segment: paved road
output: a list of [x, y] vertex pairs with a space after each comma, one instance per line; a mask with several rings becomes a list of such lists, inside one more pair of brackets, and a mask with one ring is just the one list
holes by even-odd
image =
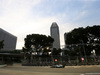
[[0, 75], [34, 75], [32, 74], [37, 75], [100, 75], [100, 65], [98, 66], [99, 65], [93, 66], [67, 66], [64, 68], [50, 68], [49, 66], [47, 67], [42, 67], [28, 66], [17, 66], [13, 65], [15, 66], [9, 66], [1, 68], [0, 69]]

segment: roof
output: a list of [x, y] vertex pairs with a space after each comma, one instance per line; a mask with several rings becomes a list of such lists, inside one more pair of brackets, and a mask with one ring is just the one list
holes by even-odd
[[53, 22], [51, 26], [52, 27], [58, 27], [57, 23], [55, 22]]
[[17, 38], [16, 36], [8, 32], [1, 28], [0, 27], [0, 32], [4, 33]]

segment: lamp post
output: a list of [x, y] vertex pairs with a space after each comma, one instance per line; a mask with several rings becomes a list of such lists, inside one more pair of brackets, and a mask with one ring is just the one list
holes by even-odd
[[87, 62], [87, 58], [85, 49], [84, 44], [82, 39], [81, 42], [82, 40], [82, 44], [84, 52], [86, 62]]

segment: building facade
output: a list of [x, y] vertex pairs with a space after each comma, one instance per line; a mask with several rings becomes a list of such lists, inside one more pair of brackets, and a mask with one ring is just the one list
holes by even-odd
[[0, 41], [4, 40], [4, 45], [3, 49], [0, 50], [4, 51], [11, 51], [16, 49], [16, 47], [17, 37], [11, 34], [4, 30], [0, 28]]
[[67, 33], [64, 33], [64, 38], [65, 46], [66, 48], [66, 43], [67, 39], [66, 41]]
[[50, 33], [52, 38], [54, 39], [53, 48], [59, 49], [60, 47], [60, 37], [59, 32], [59, 28], [56, 22], [53, 22], [50, 28]]

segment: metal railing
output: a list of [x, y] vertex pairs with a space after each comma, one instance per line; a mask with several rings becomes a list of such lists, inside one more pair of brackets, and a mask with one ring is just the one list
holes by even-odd
[[37, 57], [33, 58], [32, 62], [29, 62], [29, 60], [25, 60], [21, 63], [24, 65], [28, 65], [37, 66], [50, 66], [54, 64], [61, 64], [73, 66], [74, 65], [100, 65], [100, 56], [97, 56], [93, 57], [87, 56], [87, 61], [85, 60], [85, 56], [81, 58], [78, 56], [54, 56], [50, 57]]

